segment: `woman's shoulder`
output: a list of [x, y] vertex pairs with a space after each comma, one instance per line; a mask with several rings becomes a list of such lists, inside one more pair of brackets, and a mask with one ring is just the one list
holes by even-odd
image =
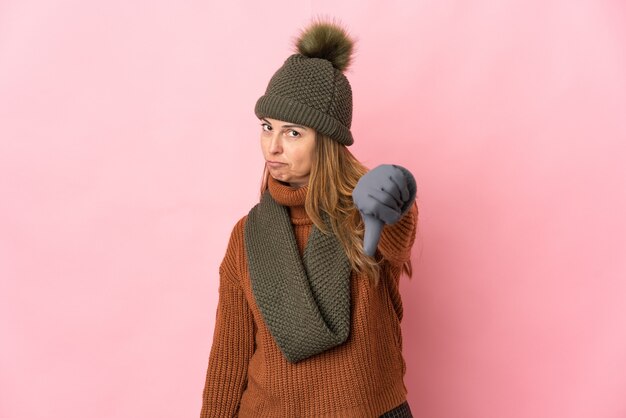
[[244, 246], [244, 228], [247, 215], [245, 215], [237, 221], [233, 227], [229, 238], [224, 257], [220, 266], [220, 274], [234, 278], [239, 277], [239, 266], [245, 253]]
[[233, 241], [237, 241], [243, 237], [245, 226], [246, 221], [248, 217], [248, 214], [246, 214], [241, 217], [234, 225], [232, 229], [230, 239], [231, 243], [233, 243]]
[[231, 232], [229, 243], [228, 247], [240, 247], [243, 243], [245, 232], [246, 223], [250, 216], [250, 215], [255, 213], [255, 209], [260, 205], [257, 203], [244, 215], [240, 217], [238, 221], [234, 225]]

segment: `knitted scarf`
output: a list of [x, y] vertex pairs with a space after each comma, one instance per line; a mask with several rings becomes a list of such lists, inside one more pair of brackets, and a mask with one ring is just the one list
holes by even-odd
[[[244, 230], [248, 264], [254, 297], [270, 333], [288, 361], [295, 363], [341, 344], [347, 340], [350, 330], [350, 263], [340, 243], [332, 233], [323, 234], [314, 224], [301, 259], [287, 208], [277, 203], [267, 190], [260, 201], [248, 214]], [[329, 226], [327, 215], [324, 219]]]

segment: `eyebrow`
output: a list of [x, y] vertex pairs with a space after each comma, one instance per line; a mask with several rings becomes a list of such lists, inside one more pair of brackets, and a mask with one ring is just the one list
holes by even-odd
[[[304, 126], [295, 124], [286, 124], [288, 125], [283, 125], [282, 128], [291, 128], [295, 127], [300, 128], [304, 130], [308, 130], [308, 128]], [[267, 123], [271, 126], [271, 124], [267, 119], [263, 118], [261, 120]]]

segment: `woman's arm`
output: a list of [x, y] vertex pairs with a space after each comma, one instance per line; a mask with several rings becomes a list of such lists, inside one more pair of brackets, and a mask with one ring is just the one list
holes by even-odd
[[225, 258], [220, 267], [220, 274], [219, 297], [216, 315], [216, 322], [203, 395], [201, 418], [218, 417], [236, 417], [242, 393], [246, 389], [248, 364], [254, 350], [254, 324], [253, 317], [242, 289], [237, 279], [237, 252], [239, 237], [237, 226], [233, 232]]

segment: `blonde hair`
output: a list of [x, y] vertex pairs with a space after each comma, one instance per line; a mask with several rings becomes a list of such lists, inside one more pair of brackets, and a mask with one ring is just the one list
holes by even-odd
[[[315, 153], [310, 174], [305, 206], [306, 212], [318, 229], [325, 233], [333, 232], [344, 249], [354, 271], [365, 276], [377, 286], [379, 281], [381, 265], [381, 261], [365, 254], [363, 246], [364, 225], [360, 213], [353, 203], [352, 192], [358, 181], [368, 170], [351, 153], [346, 146], [337, 142], [318, 132], [316, 136]], [[269, 176], [269, 171], [265, 167], [261, 188], [261, 195], [266, 190]], [[408, 277], [412, 276], [411, 262], [409, 261], [402, 266], [402, 270]], [[322, 218], [322, 213], [327, 213], [332, 231], [328, 231], [327, 227]]]

